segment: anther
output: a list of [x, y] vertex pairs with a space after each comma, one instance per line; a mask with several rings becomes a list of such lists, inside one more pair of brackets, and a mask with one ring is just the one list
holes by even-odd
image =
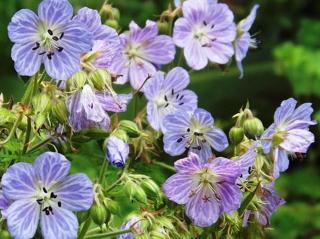
[[179, 100], [182, 100], [184, 97], [184, 95], [182, 95]]
[[60, 36], [60, 38], [61, 40], [64, 36], [64, 32], [62, 32]]
[[165, 106], [165, 108], [169, 106], [169, 104], [168, 102]]
[[164, 97], [165, 101], [168, 101], [166, 94]]
[[50, 34], [52, 36], [53, 35], [53, 31], [50, 29], [48, 29], [49, 36]]
[[33, 48], [32, 49], [32, 50], [36, 50], [40, 47], [40, 43], [36, 42], [36, 46]]
[[185, 102], [181, 102], [180, 104], [179, 102], [179, 105], [183, 105], [184, 103]]
[[52, 38], [53, 40], [58, 41], [59, 39], [57, 36], [53, 36]]
[[189, 129], [188, 127], [187, 132], [190, 132], [190, 128]]
[[52, 193], [51, 191], [50, 198], [57, 198], [57, 194], [56, 196], [53, 191]]
[[63, 47], [59, 47], [57, 48], [58, 52], [62, 52], [64, 48]]
[[179, 143], [183, 141], [182, 140], [184, 139], [180, 138], [176, 141]]
[[38, 199], [36, 200], [39, 205], [41, 205], [43, 201], [43, 199]]
[[176, 99], [178, 99], [179, 95], [178, 93], [176, 96]]
[[44, 193], [47, 193], [47, 190], [44, 186], [43, 189]]
[[61, 201], [58, 201], [58, 207], [61, 207], [62, 205]]
[[172, 89], [171, 94], [174, 95], [174, 89]]

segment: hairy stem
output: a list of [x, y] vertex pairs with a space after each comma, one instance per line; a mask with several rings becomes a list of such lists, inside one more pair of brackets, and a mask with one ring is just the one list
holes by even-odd
[[85, 222], [82, 228], [80, 233], [79, 234], [78, 239], [82, 239], [86, 237], [85, 236], [91, 224], [91, 220], [92, 222], [91, 218], [88, 218]]
[[131, 231], [131, 229], [125, 229], [127, 230], [122, 230], [111, 232], [98, 234], [90, 235], [86, 236], [85, 239], [90, 239], [101, 238], [112, 237], [123, 234], [128, 233], [132, 232]]

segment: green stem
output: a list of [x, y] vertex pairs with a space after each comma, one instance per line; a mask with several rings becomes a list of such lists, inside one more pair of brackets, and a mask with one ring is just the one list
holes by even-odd
[[176, 172], [175, 168], [174, 167], [161, 162], [155, 161], [152, 162], [154, 163], [152, 164], [157, 165], [168, 170], [173, 171], [171, 172]]
[[115, 188], [122, 180], [123, 173], [117, 180], [106, 189], [103, 191], [108, 192], [109, 192]]
[[18, 118], [15, 122], [9, 134], [5, 140], [1, 141], [0, 142], [0, 146], [5, 144], [11, 139], [15, 132], [15, 131], [19, 125], [23, 117], [23, 115], [21, 112]]
[[86, 236], [85, 239], [89, 239], [102, 238], [111, 237], [127, 233], [130, 233], [131, 231], [131, 229], [125, 229], [127, 230], [114, 231], [116, 232], [103, 233], [99, 234], [91, 235]]
[[106, 171], [108, 167], [108, 161], [105, 159], [104, 158], [103, 164], [101, 169], [99, 178], [98, 180], [98, 184], [101, 184], [103, 181], [104, 180]]
[[51, 141], [52, 137], [49, 137], [44, 140], [40, 142], [28, 150], [27, 149], [27, 153], [31, 152], [48, 143]]
[[91, 224], [91, 218], [88, 218], [85, 222], [78, 237], [78, 239], [82, 239], [86, 237], [85, 236]]
[[29, 117], [27, 117], [27, 127], [25, 140], [22, 152], [22, 155], [26, 153], [29, 145], [31, 132], [31, 118]]

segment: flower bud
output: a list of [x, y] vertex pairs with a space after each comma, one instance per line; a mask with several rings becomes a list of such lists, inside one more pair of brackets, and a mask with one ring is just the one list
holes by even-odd
[[87, 79], [87, 74], [83, 71], [79, 71], [79, 72], [75, 74], [70, 78], [68, 79], [66, 84], [68, 92], [69, 91], [77, 91], [81, 89], [86, 83]]
[[0, 231], [0, 238], [3, 239], [11, 239], [12, 238], [9, 232], [4, 230]]
[[244, 137], [244, 132], [243, 128], [237, 127], [232, 127], [229, 132], [229, 136], [230, 140], [233, 145], [237, 145], [241, 143]]
[[64, 123], [68, 121], [68, 114], [69, 116], [68, 110], [64, 101], [60, 99], [56, 99], [53, 105], [52, 110], [53, 115], [60, 123]]
[[115, 201], [109, 198], [105, 198], [104, 200], [104, 204], [107, 210], [110, 211], [111, 214], [118, 215], [120, 214], [120, 207], [118, 203], [118, 202]]
[[119, 28], [119, 24], [117, 20], [111, 19], [105, 21], [105, 25], [106, 25], [112, 28], [117, 29]]
[[158, 28], [160, 33], [165, 34], [167, 34], [169, 31], [169, 23], [165, 21], [159, 21], [157, 22]]
[[136, 123], [132, 121], [126, 120], [121, 120], [119, 124], [119, 129], [120, 129], [126, 132], [129, 137], [134, 138], [139, 137], [140, 135], [140, 131]]
[[91, 207], [90, 211], [90, 215], [95, 224], [96, 224], [100, 226], [104, 223], [105, 223], [108, 217], [109, 217], [108, 214], [109, 213], [104, 206], [104, 205], [96, 203]]
[[118, 129], [113, 132], [112, 132], [111, 136], [114, 136], [120, 139], [126, 143], [128, 142], [129, 138], [127, 133], [125, 133], [127, 132], [123, 130], [119, 128], [120, 129]]
[[130, 151], [129, 145], [119, 138], [112, 135], [112, 136], [107, 139], [106, 142], [106, 160], [107, 160], [114, 166], [118, 168], [122, 168], [124, 167], [129, 155], [129, 151]]
[[246, 120], [245, 119], [244, 126], [244, 130], [245, 134], [248, 138], [252, 138], [254, 139], [259, 136], [264, 132], [264, 128], [263, 124], [258, 118], [254, 117]]
[[97, 69], [97, 70], [90, 72], [89, 77], [89, 82], [91, 82], [95, 89], [96, 89], [100, 91], [107, 89], [110, 91], [112, 91], [112, 84], [111, 75], [106, 71], [101, 69]]
[[0, 108], [0, 126], [2, 126], [8, 123], [13, 123], [16, 119], [15, 115], [12, 112], [5, 108]]
[[134, 199], [139, 202], [147, 204], [147, 197], [145, 191], [138, 185], [132, 181], [130, 180], [128, 180], [125, 185], [125, 190], [127, 194], [130, 198], [131, 200]]
[[45, 114], [51, 109], [52, 105], [51, 98], [46, 94], [44, 92], [33, 97], [32, 102], [32, 104], [35, 114]]
[[258, 171], [256, 172], [260, 172], [261, 171], [263, 166], [264, 166], [264, 163], [266, 159], [264, 158], [266, 157], [260, 154], [258, 154], [255, 160], [255, 161], [254, 165], [256, 170]]

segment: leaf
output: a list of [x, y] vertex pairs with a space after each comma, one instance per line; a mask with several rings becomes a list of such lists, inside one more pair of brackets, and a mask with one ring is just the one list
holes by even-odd
[[256, 187], [255, 190], [247, 195], [241, 204], [240, 208], [238, 210], [239, 215], [242, 215], [246, 208], [247, 208], [254, 197], [256, 193], [260, 187], [260, 182], [259, 182]]

